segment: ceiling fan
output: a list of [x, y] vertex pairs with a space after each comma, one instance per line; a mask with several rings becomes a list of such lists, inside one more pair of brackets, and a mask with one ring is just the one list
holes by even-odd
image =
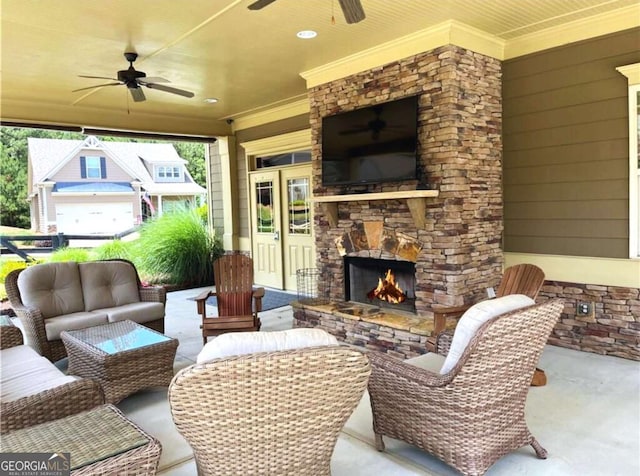
[[169, 81], [163, 78], [157, 77], [147, 77], [146, 73], [137, 70], [132, 66], [139, 54], [132, 52], [124, 53], [125, 59], [130, 63], [129, 68], [117, 72], [117, 79], [109, 77], [80, 75], [78, 76], [84, 78], [113, 80], [117, 82], [107, 83], [78, 89], [71, 91], [74, 92], [107, 86], [126, 85], [134, 101], [139, 102], [145, 101], [146, 98], [141, 86], [190, 98], [194, 96], [193, 92], [188, 91], [164, 85], [158, 83], [168, 83]]
[[[357, 23], [365, 19], [365, 14], [360, 0], [339, 0], [339, 2], [345, 18], [348, 24]], [[258, 0], [248, 6], [248, 9], [253, 10], [259, 10], [267, 6], [277, 0]]]

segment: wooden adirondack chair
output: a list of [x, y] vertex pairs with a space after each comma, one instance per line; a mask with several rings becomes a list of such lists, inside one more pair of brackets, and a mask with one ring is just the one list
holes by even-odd
[[[260, 331], [261, 323], [258, 314], [262, 309], [262, 298], [265, 293], [264, 288], [253, 288], [253, 262], [251, 258], [242, 254], [236, 253], [222, 256], [213, 263], [215, 283], [215, 290], [209, 290], [199, 295], [196, 299], [198, 312], [203, 317], [201, 326], [204, 345], [209, 336], [216, 336], [227, 332]], [[206, 302], [208, 297], [216, 296], [218, 312], [218, 316], [207, 316], [206, 309]]]
[[[511, 294], [521, 294], [526, 295], [535, 300], [544, 282], [545, 276], [543, 270], [536, 266], [531, 264], [519, 264], [506, 269], [502, 279], [496, 292], [496, 297], [500, 297]], [[433, 308], [434, 316], [434, 332], [427, 342], [427, 347], [430, 352], [434, 352], [436, 348], [436, 342], [438, 338], [451, 340], [454, 331], [446, 328], [446, 323], [447, 319], [459, 319], [471, 305], [460, 306], [445, 308]], [[441, 340], [438, 344], [439, 349], [447, 347]]]

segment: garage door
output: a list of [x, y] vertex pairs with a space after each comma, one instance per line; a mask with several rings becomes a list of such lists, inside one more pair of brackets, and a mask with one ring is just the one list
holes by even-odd
[[100, 204], [83, 205], [73, 204], [60, 204], [56, 205], [56, 213], [57, 231], [61, 233], [70, 234], [112, 234], [128, 230], [134, 226], [133, 206], [129, 203], [104, 203]]

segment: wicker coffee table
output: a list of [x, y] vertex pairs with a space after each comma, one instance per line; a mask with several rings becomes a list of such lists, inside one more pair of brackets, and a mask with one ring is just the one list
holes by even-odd
[[173, 376], [173, 363], [178, 345], [178, 341], [131, 321], [126, 320], [74, 331], [62, 331], [61, 337], [67, 351], [69, 359], [68, 374], [93, 379], [99, 381], [105, 394], [105, 400], [109, 403], [116, 403], [139, 390], [152, 387], [168, 386]]
[[[66, 462], [73, 476], [123, 475], [134, 476], [148, 476], [156, 474], [161, 453], [161, 445], [159, 441], [148, 434], [124, 416], [118, 409], [111, 405], [104, 405], [95, 409], [31, 427], [21, 429], [2, 435], [2, 453], [48, 453], [57, 452], [53, 456], [60, 457]], [[69, 453], [70, 461], [66, 461], [63, 453]], [[44, 474], [37, 471], [32, 474]]]

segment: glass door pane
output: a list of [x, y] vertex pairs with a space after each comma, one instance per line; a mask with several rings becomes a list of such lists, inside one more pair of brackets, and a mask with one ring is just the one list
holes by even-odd
[[293, 178], [287, 180], [287, 198], [288, 222], [288, 232], [293, 235], [311, 235], [311, 220], [309, 194], [309, 178]]
[[274, 233], [275, 229], [274, 216], [274, 209], [273, 207], [274, 201], [273, 197], [274, 189], [272, 181], [262, 181], [255, 184], [256, 200], [256, 225], [258, 233]]

